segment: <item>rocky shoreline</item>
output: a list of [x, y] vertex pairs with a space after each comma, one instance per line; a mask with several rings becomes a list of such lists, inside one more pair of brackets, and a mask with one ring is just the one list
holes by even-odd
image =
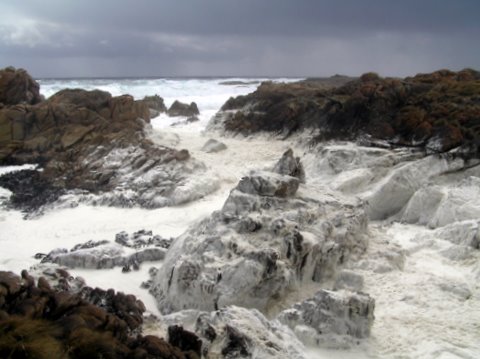
[[346, 82], [340, 81], [337, 86], [327, 86], [321, 81], [307, 81], [288, 84], [262, 83], [255, 92], [248, 95], [232, 98], [223, 105], [222, 109], [211, 124], [210, 128], [237, 134], [248, 135], [265, 132], [287, 137], [303, 131], [312, 131], [314, 143], [331, 140], [359, 141], [365, 144], [373, 144], [377, 141], [382, 141], [391, 146], [419, 147], [436, 153], [446, 152], [456, 148], [462, 148], [467, 156], [478, 157], [479, 134], [477, 123], [480, 107], [478, 99], [480, 88], [480, 72], [468, 69], [457, 72], [443, 70], [428, 74], [421, 74], [403, 79], [395, 78], [383, 78], [374, 73], [368, 73]]
[[[2, 185], [14, 192], [14, 199], [11, 203], [14, 207], [30, 212], [59, 199], [63, 195], [75, 192], [73, 202], [69, 202], [69, 197], [64, 198], [68, 205], [75, 205], [77, 201], [95, 204], [128, 207], [135, 206], [153, 208], [184, 203], [200, 197], [216, 189], [215, 183], [202, 191], [195, 183], [195, 177], [206, 169], [200, 163], [191, 158], [187, 150], [178, 150], [154, 144], [149, 137], [149, 126], [150, 114], [168, 113], [172, 116], [196, 116], [199, 112], [195, 102], [189, 105], [176, 102], [167, 110], [160, 96], [151, 96], [139, 101], [128, 95], [113, 97], [108, 93], [100, 90], [87, 91], [79, 89], [68, 89], [60, 91], [45, 101], [40, 97], [38, 84], [23, 70], [8, 68], [0, 71], [0, 165], [34, 163], [39, 165], [42, 171], [31, 177], [32, 172], [11, 174], [2, 180]], [[47, 187], [50, 195], [42, 193]], [[182, 187], [191, 187], [187, 193]]]
[[[100, 354], [107, 358], [305, 358], [305, 346], [339, 349], [357, 347], [369, 340], [377, 317], [389, 310], [382, 301], [379, 311], [374, 277], [386, 281], [395, 276], [409, 276], [407, 260], [428, 247], [436, 258], [469, 267], [470, 275], [480, 279], [478, 268], [470, 266], [479, 249], [480, 165], [477, 130], [480, 107], [480, 73], [473, 70], [444, 71], [402, 79], [381, 78], [372, 72], [357, 79], [339, 77], [286, 84], [262, 83], [254, 93], [230, 99], [209, 123], [209, 134], [256, 136], [265, 133], [285, 139], [292, 146], [267, 167], [253, 169], [232, 186], [221, 208], [191, 226], [177, 238], [164, 238], [149, 228], [132, 233], [118, 232], [113, 240], [86, 240], [70, 248], [51, 248], [37, 255], [38, 265], [20, 276], [0, 271], [0, 338], [0, 356], [12, 350], [32, 356], [82, 358]], [[44, 101], [35, 82], [23, 70], [5, 69], [1, 78], [19, 84], [14, 91], [0, 90], [0, 146], [2, 164], [38, 163], [41, 169], [21, 171], [0, 177], [0, 185], [14, 192], [9, 204], [32, 215], [53, 204], [66, 207], [81, 203], [128, 207], [155, 208], [189, 202], [217, 190], [218, 183], [205, 175], [206, 165], [192, 156], [190, 151], [158, 145], [150, 136], [149, 117], [162, 112], [185, 117], [198, 115], [197, 105], [174, 103], [168, 110], [159, 95], [135, 101], [129, 95], [114, 97], [103, 91], [64, 90]], [[69, 274], [67, 268], [96, 269], [115, 268], [126, 276], [150, 263], [149, 278], [142, 284], [155, 298], [161, 317], [147, 319], [143, 303], [131, 295], [87, 287], [84, 281]], [[445, 303], [465, 302], [478, 295], [476, 288], [452, 279], [433, 278], [430, 290], [446, 293]], [[405, 248], [378, 232], [394, 223], [422, 227]], [[211, 156], [229, 156], [229, 146], [211, 139], [198, 150]], [[405, 310], [421, 311], [424, 304], [408, 293], [400, 300]], [[167, 340], [143, 333], [162, 333]]]
[[0, 357], [61, 358], [158, 358], [193, 359], [200, 358], [200, 350], [190, 350], [198, 340], [192, 333], [185, 333], [179, 328], [173, 327], [170, 342], [149, 335], [141, 336], [141, 327], [143, 320], [144, 305], [132, 295], [126, 295], [111, 289], [107, 291], [97, 288], [93, 289], [73, 279], [67, 271], [58, 269], [46, 272], [36, 280], [26, 271], [22, 271], [21, 277], [9, 272], [0, 272]]

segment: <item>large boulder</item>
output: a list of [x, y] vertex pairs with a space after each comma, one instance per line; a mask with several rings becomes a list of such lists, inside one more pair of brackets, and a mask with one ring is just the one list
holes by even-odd
[[39, 92], [39, 84], [23, 69], [16, 69], [13, 67], [8, 67], [0, 70], [0, 103], [7, 105], [26, 104], [30, 104], [32, 105], [40, 102], [42, 98]]
[[190, 105], [180, 102], [176, 100], [170, 107], [167, 112], [168, 115], [172, 117], [182, 116], [186, 117], [190, 117], [194, 116], [199, 115], [199, 111], [196, 103], [194, 102], [193, 101]]

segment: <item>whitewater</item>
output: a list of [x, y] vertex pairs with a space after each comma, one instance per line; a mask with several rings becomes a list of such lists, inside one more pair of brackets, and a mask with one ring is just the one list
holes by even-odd
[[[463, 176], [456, 174], [444, 176], [430, 187], [426, 180], [444, 172], [442, 159], [418, 158], [407, 152], [364, 148], [350, 143], [329, 143], [314, 148], [305, 146], [305, 138], [300, 135], [287, 140], [261, 135], [246, 138], [205, 131], [207, 124], [229, 97], [241, 95], [254, 91], [260, 82], [268, 79], [209, 79], [92, 79], [40, 80], [41, 91], [45, 98], [64, 88], [102, 89], [115, 95], [130, 94], [137, 99], [156, 94], [163, 97], [167, 107], [175, 100], [197, 103], [200, 111], [199, 121], [187, 124], [180, 118], [171, 118], [165, 115], [152, 119], [148, 134], [155, 143], [178, 149], [187, 149], [192, 157], [204, 163], [207, 169], [206, 176], [218, 181], [219, 189], [200, 199], [183, 205], [152, 210], [79, 205], [73, 208], [55, 208], [38, 217], [25, 219], [21, 212], [5, 208], [10, 192], [0, 188], [0, 246], [0, 270], [19, 271], [40, 265], [35, 253], [46, 253], [55, 248], [69, 248], [89, 240], [113, 240], [120, 231], [131, 233], [143, 229], [174, 239], [221, 207], [240, 179], [251, 171], [271, 168], [288, 148], [292, 148], [304, 165], [308, 183], [319, 192], [326, 188], [341, 192], [344, 196], [366, 200], [382, 208], [391, 209], [395, 201], [403, 210], [388, 219], [371, 212], [368, 230], [369, 245], [366, 253], [350, 261], [349, 268], [364, 277], [363, 291], [375, 298], [375, 318], [370, 337], [349, 348], [335, 350], [306, 347], [304, 351], [309, 358], [480, 358], [480, 251], [460, 243], [480, 237], [477, 220], [480, 216], [480, 171], [474, 168]], [[71, 275], [84, 277], [88, 285], [131, 293], [142, 300], [150, 313], [160, 316], [155, 300], [141, 284], [149, 278], [149, 267], [161, 267], [160, 263], [143, 263], [139, 271], [123, 273], [120, 268], [98, 270], [70, 269]], [[206, 153], [200, 149], [210, 137], [223, 142], [228, 149], [217, 153]], [[307, 298], [318, 288], [304, 288], [304, 292], [297, 294], [300, 300]], [[0, 174], [33, 166], [0, 168]], [[156, 334], [164, 334], [161, 327], [152, 326], [146, 330]], [[429, 199], [441, 194], [435, 206], [428, 206]], [[273, 79], [277, 81], [293, 81], [297, 79]], [[401, 183], [407, 177], [408, 184]]]

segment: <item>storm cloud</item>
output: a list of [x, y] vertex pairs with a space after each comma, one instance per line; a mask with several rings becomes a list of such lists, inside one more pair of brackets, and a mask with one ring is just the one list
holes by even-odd
[[34, 0], [8, 1], [0, 3], [0, 66], [25, 67], [36, 77], [120, 76], [323, 76], [337, 73], [355, 75], [368, 71], [376, 71], [383, 75], [408, 75], [444, 68], [459, 69], [467, 67], [480, 68], [480, 48], [477, 43], [480, 36], [480, 2], [476, 0], [361, 0], [147, 0], [125, 1], [113, 0]]

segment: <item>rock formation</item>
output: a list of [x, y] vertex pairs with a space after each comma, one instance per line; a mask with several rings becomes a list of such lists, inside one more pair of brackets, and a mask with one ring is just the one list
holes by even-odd
[[293, 149], [288, 149], [283, 155], [281, 159], [277, 163], [273, 169], [273, 172], [298, 178], [300, 182], [305, 183], [305, 172], [303, 166], [300, 161], [300, 157], [293, 157]]
[[27, 104], [33, 105], [41, 102], [42, 98], [39, 92], [39, 85], [24, 69], [16, 69], [12, 67], [7, 67], [7, 68], [0, 70], [0, 104], [6, 105]]
[[[233, 306], [229, 306], [213, 312], [204, 312], [190, 311], [186, 313], [194, 322], [193, 331], [203, 340], [203, 353], [206, 358], [251, 358], [255, 357], [267, 359], [305, 359], [303, 352], [303, 346], [289, 329], [275, 320], [268, 320], [260, 311]], [[166, 321], [176, 321], [176, 314], [165, 317]], [[180, 316], [184, 313], [178, 313]]]
[[170, 107], [167, 112], [168, 115], [172, 117], [182, 116], [187, 117], [192, 117], [200, 114], [196, 103], [192, 101], [191, 105], [185, 104], [176, 100], [173, 103]]
[[300, 303], [295, 304], [292, 308], [284, 311], [279, 314], [278, 319], [283, 323], [288, 325], [305, 344], [334, 348], [348, 347], [357, 339], [367, 338], [370, 334], [370, 329], [373, 323], [375, 302], [368, 294], [359, 293], [337, 292], [321, 290], [312, 297]]
[[97, 242], [89, 241], [85, 243], [79, 244], [70, 250], [63, 248], [54, 249], [45, 256], [37, 255], [37, 257], [42, 257], [42, 263], [54, 263], [71, 268], [79, 268], [100, 269], [118, 267], [123, 267], [123, 271], [127, 272], [133, 269], [138, 270], [142, 262], [149, 261], [159, 261], [165, 258], [166, 251], [170, 245], [170, 240], [165, 239], [157, 235], [153, 236], [151, 231], [139, 231], [130, 236], [125, 232], [118, 233], [115, 239], [115, 243], [105, 240]]
[[327, 88], [312, 81], [287, 84], [263, 83], [251, 94], [230, 99], [225, 103], [220, 112], [210, 123], [210, 128], [248, 135], [260, 132], [272, 132], [284, 136], [288, 136], [302, 129], [317, 130], [316, 141], [335, 139], [356, 141], [363, 136], [369, 136], [373, 139], [387, 140], [391, 144], [421, 147], [434, 152], [444, 152], [462, 145], [470, 155], [476, 156], [480, 135], [478, 131], [478, 114], [480, 107], [477, 99], [480, 93], [480, 72], [468, 69], [458, 72], [444, 70], [403, 79], [391, 78], [382, 78], [373, 73], [364, 74], [360, 78], [334, 88]]
[[[41, 359], [54, 358], [149, 358], [196, 359], [201, 357], [192, 350], [183, 350], [157, 337], [140, 335], [139, 331], [143, 320], [142, 315], [145, 310], [144, 304], [132, 295], [127, 295], [110, 289], [106, 291], [96, 288], [84, 287], [78, 292], [71, 292], [64, 284], [63, 289], [54, 288], [45, 277], [40, 277], [37, 284], [32, 276], [23, 270], [22, 278], [10, 272], [0, 272], [0, 356], [7, 358], [37, 358]], [[70, 275], [66, 272], [58, 270], [59, 280], [68, 283]]]
[[363, 204], [355, 200], [351, 202], [336, 198], [333, 193], [316, 195], [314, 190], [297, 191], [299, 187], [298, 178], [271, 172], [254, 172], [240, 181], [236, 188], [232, 190], [222, 209], [189, 230], [174, 241], [166, 256], [165, 263], [154, 277], [151, 292], [157, 299], [160, 310], [165, 313], [186, 309], [213, 310], [231, 305], [237, 305], [266, 311], [270, 304], [304, 282], [321, 282], [332, 277], [337, 267], [347, 260], [350, 253], [364, 250], [367, 244], [365, 233], [367, 222]]
[[[53, 188], [58, 193], [73, 190], [80, 191], [82, 200], [91, 203], [121, 206], [138, 205], [149, 208], [182, 203], [206, 194], [215, 189], [215, 183], [197, 188], [191, 173], [205, 170], [202, 164], [190, 158], [188, 151], [157, 146], [149, 139], [146, 125], [150, 117], [150, 109], [162, 110], [163, 100], [156, 95], [136, 102], [130, 95], [113, 97], [108, 93], [100, 90], [88, 91], [77, 89], [69, 89], [58, 92], [47, 100], [34, 105], [16, 103], [0, 108], [0, 164], [40, 163], [44, 170], [32, 179], [39, 178], [41, 185], [33, 184], [32, 188], [45, 187]], [[35, 192], [29, 197], [22, 194], [22, 189], [16, 198], [25, 200], [16, 202], [18, 207], [25, 210], [34, 209], [42, 205], [40, 199], [49, 200], [55, 198]], [[11, 176], [22, 176], [17, 180], [3, 180], [18, 184], [9, 186], [16, 193], [15, 188], [22, 188], [19, 184], [26, 176], [20, 173], [16, 173]], [[9, 75], [11, 70], [3, 70]], [[36, 199], [32, 204], [29, 198]]]
[[159, 114], [167, 112], [167, 109], [164, 103], [164, 99], [157, 95], [153, 95], [155, 96], [146, 96], [142, 101], [146, 104], [149, 109], [149, 114], [151, 119], [152, 118], [157, 117]]

